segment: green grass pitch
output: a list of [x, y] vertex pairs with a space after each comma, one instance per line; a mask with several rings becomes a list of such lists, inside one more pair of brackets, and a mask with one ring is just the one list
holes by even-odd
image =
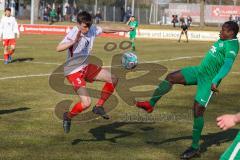
[[[151, 91], [157, 83], [147, 84], [153, 78], [158, 82], [165, 77], [167, 73], [191, 65], [197, 65], [213, 42], [192, 42], [188, 43], [164, 40], [136, 39], [137, 55], [140, 63], [136, 69], [126, 74], [116, 63], [120, 62], [120, 55], [123, 51], [118, 48], [111, 52], [105, 52], [104, 45], [108, 42], [114, 42], [119, 45], [124, 39], [97, 38], [93, 49], [94, 56], [101, 60], [104, 66], [113, 66], [115, 72], [119, 77], [119, 88], [114, 94], [115, 99], [110, 100], [105, 107], [116, 107], [110, 112], [111, 120], [103, 120], [99, 118], [95, 118], [90, 121], [73, 121], [71, 131], [68, 135], [63, 133], [62, 122], [56, 114], [56, 105], [63, 100], [70, 100], [76, 102], [78, 99], [76, 95], [68, 94], [63, 89], [60, 93], [51, 87], [49, 75], [65, 61], [66, 53], [56, 53], [55, 48], [63, 36], [35, 35], [23, 35], [17, 42], [17, 47], [13, 63], [5, 66], [1, 60], [0, 66], [1, 70], [0, 83], [0, 159], [7, 160], [88, 160], [94, 159], [103, 160], [110, 160], [114, 159], [125, 160], [133, 159], [140, 160], [177, 160], [179, 156], [191, 143], [192, 117], [191, 109], [196, 88], [195, 86], [184, 86], [176, 85], [173, 90], [159, 101], [153, 113], [149, 114], [132, 106], [132, 91], [138, 96], [143, 93], [145, 97], [135, 97], [138, 99], [143, 99], [151, 96]], [[220, 93], [214, 97], [208, 106], [205, 116], [205, 125], [202, 136], [201, 145], [204, 150], [200, 160], [217, 160], [234, 138], [238, 131], [238, 127], [224, 132], [216, 127], [216, 117], [222, 114], [239, 112], [240, 94], [240, 84], [239, 59], [238, 57], [231, 72], [220, 86]], [[149, 77], [144, 76], [148, 71], [137, 71], [145, 65], [149, 66], [145, 69], [153, 73], [160, 73], [159, 69], [163, 68], [162, 74], [153, 74]], [[89, 88], [100, 90], [103, 83], [97, 82], [92, 84], [88, 84]], [[128, 86], [128, 81], [133, 85], [130, 92], [123, 92], [124, 85]], [[96, 97], [92, 101], [92, 107], [96, 101]], [[55, 82], [61, 89], [61, 83]], [[66, 81], [63, 87], [69, 85]], [[115, 56], [115, 62], [111, 61]], [[135, 81], [129, 81], [134, 77]], [[138, 87], [133, 84], [138, 83]]]

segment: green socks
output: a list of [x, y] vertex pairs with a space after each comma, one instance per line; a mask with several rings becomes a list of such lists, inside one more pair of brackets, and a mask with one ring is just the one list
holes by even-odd
[[135, 42], [133, 40], [131, 46], [132, 46], [132, 50], [135, 51]]
[[194, 149], [198, 149], [199, 147], [199, 143], [201, 135], [202, 130], [204, 125], [204, 118], [202, 117], [196, 117], [198, 118], [194, 118], [194, 122], [192, 134], [192, 146]]
[[[202, 130], [204, 125], [204, 119], [201, 115], [201, 117], [194, 117], [194, 121], [192, 135], [192, 146], [194, 149], [198, 149], [199, 147], [199, 143], [201, 135]], [[160, 98], [164, 95], [169, 92], [172, 87], [172, 86], [166, 79], [159, 84], [158, 88], [156, 88], [154, 92], [152, 98], [151, 96], [150, 102], [149, 100], [151, 106], [155, 106], [155, 105]]]
[[133, 47], [135, 47], [135, 42], [133, 41], [131, 45]]
[[169, 92], [172, 87], [172, 86], [168, 81], [164, 80], [165, 81], [162, 81], [159, 85], [157, 89], [155, 89], [154, 93], [151, 99], [150, 98], [150, 102], [151, 106], [155, 106], [155, 105], [160, 98], [165, 94]]

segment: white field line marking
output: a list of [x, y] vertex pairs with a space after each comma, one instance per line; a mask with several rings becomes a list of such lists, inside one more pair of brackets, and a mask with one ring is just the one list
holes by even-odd
[[48, 62], [35, 62], [27, 61], [24, 63], [31, 63], [36, 64], [40, 64], [53, 65], [62, 65], [60, 63]]
[[[0, 80], [17, 79], [21, 78], [36, 77], [40, 77], [49, 76], [53, 74], [53, 73], [48, 73], [46, 74], [40, 74], [26, 75], [14, 76], [4, 77], [0, 77]], [[169, 59], [154, 61], [150, 61], [140, 62], [143, 63], [155, 63], [165, 61], [173, 61], [185, 59], [200, 58], [204, 56], [193, 56], [191, 57], [180, 57]], [[44, 64], [58, 64], [56, 63], [49, 63], [41, 62], [37, 62], [35, 63]], [[230, 72], [233, 74], [240, 74], [240, 72]], [[62, 73], [54, 73], [55, 74], [64, 74]], [[110, 66], [102, 66], [105, 67], [112, 67]], [[114, 67], [118, 67], [116, 66], [118, 65], [114, 66]], [[0, 60], [2, 60], [1, 58]], [[120, 66], [119, 64], [118, 66]]]
[[[24, 62], [24, 63], [28, 63], [39, 64], [54, 65], [62, 65], [60, 63], [48, 62], [36, 62], [29, 60], [25, 61]], [[0, 59], [0, 61], [4, 61], [4, 59]]]
[[[46, 74], [41, 74], [27, 75], [16, 76], [6, 77], [0, 77], [0, 80], [15, 79], [23, 78], [32, 77], [40, 77], [49, 76], [53, 74], [53, 73], [48, 73]], [[64, 74], [62, 73], [54, 73], [55, 74]]]
[[240, 74], [240, 72], [230, 72], [233, 74]]
[[[186, 56], [184, 57], [179, 57], [168, 59], [159, 60], [151, 61], [143, 61], [139, 62], [139, 64], [146, 63], [155, 63], [164, 62], [173, 61], [186, 59], [201, 58], [205, 56]], [[107, 68], [114, 67], [118, 67], [122, 65], [115, 65], [111, 66], [102, 66]]]
[[[16, 79], [22, 78], [35, 77], [42, 77], [47, 76], [47, 77], [53, 74], [59, 74], [63, 75], [63, 73], [49, 73], [45, 74], [41, 74], [27, 75], [16, 76], [4, 77], [0, 77], [0, 82], [1, 80]], [[231, 74], [240, 74], [240, 72], [231, 72]]]
[[[160, 60], [148, 61], [143, 61], [139, 62], [139, 64], [144, 63], [153, 63], [164, 62], [173, 61], [186, 59], [201, 58], [205, 56], [185, 56], [183, 57], [179, 57], [167, 59]], [[61, 63], [49, 62], [44, 62], [38, 61], [40, 62], [35, 61], [37, 62], [32, 61], [28, 60], [30, 61], [24, 61], [24, 63], [28, 63], [39, 64], [54, 65], [62, 65]], [[114, 65], [112, 66], [102, 66], [105, 67], [118, 67], [122, 65]], [[0, 61], [4, 61], [4, 59], [0, 59]]]

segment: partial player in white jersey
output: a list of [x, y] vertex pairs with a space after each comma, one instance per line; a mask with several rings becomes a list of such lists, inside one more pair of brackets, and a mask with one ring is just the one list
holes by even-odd
[[4, 64], [7, 64], [12, 61], [12, 55], [14, 54], [16, 43], [15, 37], [19, 38], [20, 36], [18, 28], [18, 25], [16, 19], [12, 16], [11, 15], [11, 10], [10, 8], [6, 8], [5, 11], [5, 16], [2, 17], [0, 24], [0, 41], [3, 40], [4, 52]]
[[91, 103], [91, 99], [86, 88], [86, 82], [100, 81], [105, 83], [102, 90], [101, 96], [97, 103], [94, 107], [92, 111], [105, 119], [109, 119], [109, 117], [106, 113], [103, 107], [105, 102], [111, 95], [114, 91], [115, 87], [117, 84], [118, 78], [109, 71], [105, 69], [100, 66], [93, 64], [89, 64], [87, 60], [90, 54], [93, 47], [93, 43], [95, 38], [101, 33], [126, 32], [130, 31], [130, 27], [114, 28], [107, 27], [103, 27], [92, 25], [92, 18], [89, 13], [84, 11], [77, 15], [77, 24], [65, 37], [55, 49], [59, 52], [67, 50], [67, 60], [64, 67], [64, 73], [69, 82], [73, 85], [74, 89], [80, 98], [80, 102], [76, 103], [70, 111], [63, 114], [63, 124], [64, 132], [67, 133], [70, 131], [71, 121], [72, 118], [77, 115], [81, 112], [90, 107]]

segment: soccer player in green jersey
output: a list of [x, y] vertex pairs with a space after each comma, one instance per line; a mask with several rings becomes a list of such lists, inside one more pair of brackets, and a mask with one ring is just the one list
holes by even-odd
[[200, 152], [199, 146], [199, 142], [204, 124], [204, 120], [203, 118], [204, 112], [213, 92], [217, 92], [218, 91], [217, 87], [222, 79], [228, 74], [231, 68], [238, 53], [239, 47], [237, 36], [239, 30], [238, 23], [231, 21], [229, 21], [224, 23], [220, 32], [220, 39], [216, 42], [211, 47], [202, 61], [198, 66], [190, 66], [174, 72], [167, 75], [166, 79], [159, 84], [150, 100], [149, 101], [137, 102], [136, 106], [145, 110], [149, 113], [153, 111], [154, 107], [159, 99], [165, 94], [168, 93], [174, 84], [191, 85], [197, 85], [197, 90], [196, 95], [194, 101], [193, 109], [194, 113], [194, 121], [192, 135], [192, 144], [186, 151], [181, 154], [181, 159], [189, 159], [196, 156], [199, 156]]
[[[239, 160], [240, 158], [240, 133], [239, 131], [233, 142], [222, 155], [221, 154], [220, 160]], [[228, 129], [233, 127], [237, 124], [240, 123], [240, 113], [236, 113], [238, 114], [226, 114], [218, 117], [217, 120], [217, 124], [220, 128], [224, 130], [228, 130]]]
[[130, 39], [132, 43], [132, 50], [135, 51], [135, 44], [136, 34], [136, 30], [138, 26], [138, 21], [136, 21], [134, 16], [131, 16], [128, 22], [127, 21], [127, 25], [129, 25], [132, 29], [132, 31], [130, 31]]

